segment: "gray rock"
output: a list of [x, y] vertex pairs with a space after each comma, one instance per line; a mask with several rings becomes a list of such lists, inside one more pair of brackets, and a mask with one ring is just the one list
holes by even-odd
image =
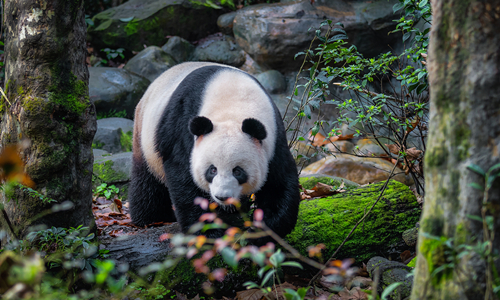
[[131, 151], [131, 140], [134, 122], [132, 120], [121, 118], [107, 118], [103, 119], [97, 120], [97, 130], [93, 142], [94, 148], [102, 149], [108, 152], [114, 153], [118, 153], [126, 151]]
[[102, 67], [89, 67], [90, 78], [89, 79], [89, 93], [90, 99], [95, 105], [97, 113], [119, 112], [125, 110], [128, 118], [133, 118], [135, 107], [150, 83], [148, 79], [136, 74], [123, 69]]
[[95, 161], [93, 167], [93, 171], [97, 176], [100, 181], [105, 182], [109, 184], [122, 183], [130, 181], [130, 176], [132, 164], [132, 152], [125, 152], [123, 153], [115, 154], [108, 156], [102, 158]]
[[275, 70], [270, 70], [265, 72], [264, 72], [256, 76], [257, 79], [262, 85], [266, 90], [268, 92], [272, 94], [277, 94], [285, 92], [286, 88], [286, 83], [285, 78], [279, 71]]
[[99, 149], [94, 148], [93, 150], [92, 148], [94, 159], [94, 161], [102, 159], [106, 156], [108, 156], [111, 154], [105, 150]]
[[160, 48], [156, 46], [150, 46], [140, 52], [127, 62], [124, 68], [125, 69], [145, 77], [152, 82], [164, 72], [176, 64], [175, 59]]
[[419, 227], [417, 223], [417, 226], [413, 228], [409, 229], [404, 232], [403, 233], [403, 239], [408, 246], [416, 246], [418, 238], [418, 233]]
[[236, 12], [229, 12], [231, 13], [227, 13], [220, 16], [219, 17], [217, 21], [217, 24], [222, 33], [226, 35], [233, 35], [233, 25], [234, 19], [236, 15]]
[[222, 12], [202, 5], [195, 5], [189, 0], [130, 0], [121, 5], [108, 9], [94, 16], [93, 20], [95, 24], [88, 32], [92, 44], [98, 49], [108, 47], [114, 49], [119, 47], [134, 51], [140, 51], [144, 49], [144, 45], [161, 45], [165, 43], [167, 36], [179, 36], [189, 40], [197, 40], [207, 35], [219, 31], [215, 21]]
[[258, 62], [280, 71], [291, 70], [298, 70], [303, 59], [294, 60], [295, 54], [308, 48], [314, 36], [314, 30], [308, 32], [309, 28], [319, 28], [320, 23], [329, 18], [333, 23], [342, 22], [349, 37], [349, 42], [357, 46], [358, 50], [366, 56], [370, 57], [391, 50], [388, 45], [400, 41], [400, 35], [394, 34], [388, 35], [386, 34], [396, 26], [393, 20], [398, 18], [393, 13], [392, 6], [399, 2], [395, 0], [354, 1], [328, 0], [311, 6], [311, 1], [297, 1], [291, 2], [249, 6], [238, 11], [234, 21], [233, 33], [238, 44]]
[[212, 35], [199, 44], [194, 51], [191, 60], [194, 61], [205, 61], [219, 63], [239, 67], [245, 63], [245, 53], [235, 42], [234, 38], [228, 36]]
[[174, 58], [178, 62], [176, 63], [181, 63], [189, 60], [195, 48], [191, 43], [184, 39], [177, 36], [175, 36], [170, 38], [166, 44], [161, 47], [161, 49]]
[[409, 267], [402, 263], [388, 260], [382, 257], [377, 256], [370, 259], [367, 264], [367, 269], [372, 279], [375, 280], [375, 273], [379, 272], [379, 283], [378, 285], [380, 294], [384, 288], [395, 282], [401, 282], [402, 284], [395, 289], [389, 296], [389, 299], [403, 299], [410, 296], [413, 280], [413, 276], [407, 277], [412, 268]]

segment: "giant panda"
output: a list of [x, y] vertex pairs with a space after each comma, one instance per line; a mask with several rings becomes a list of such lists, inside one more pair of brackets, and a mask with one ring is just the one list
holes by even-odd
[[[218, 204], [218, 210], [222, 215], [231, 211], [225, 203], [227, 198], [246, 199], [253, 193], [256, 207], [262, 209], [264, 223], [278, 235], [283, 236], [291, 232], [296, 223], [300, 198], [296, 165], [288, 147], [283, 123], [278, 109], [261, 85], [250, 75], [236, 68], [213, 63], [190, 62], [177, 65], [168, 70], [152, 83], [136, 107], [133, 137], [133, 163], [129, 196], [132, 222], [140, 226], [162, 221], [169, 222], [178, 221], [185, 233], [206, 211], [193, 202], [198, 196]], [[219, 237], [224, 234], [221, 229], [201, 233], [211, 237]]]

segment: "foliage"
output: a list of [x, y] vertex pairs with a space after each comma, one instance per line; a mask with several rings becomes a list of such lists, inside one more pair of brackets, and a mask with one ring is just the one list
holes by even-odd
[[[404, 7], [403, 16], [398, 21], [397, 29], [392, 32], [403, 32], [403, 42], [411, 41], [411, 45], [406, 47], [405, 51], [398, 55], [388, 52], [374, 58], [365, 58], [357, 49], [355, 45], [350, 45], [346, 42], [347, 36], [342, 24], [334, 24], [329, 20], [322, 22], [320, 28], [315, 30], [315, 38], [311, 45], [320, 44], [296, 55], [304, 57], [304, 64], [289, 103], [297, 112], [296, 116], [288, 121], [287, 129], [292, 131], [291, 148], [298, 140], [307, 140], [303, 136], [310, 132], [313, 137], [322, 130], [326, 132], [328, 138], [348, 133], [341, 129], [347, 126], [353, 133], [355, 137], [363, 137], [373, 139], [385, 152], [385, 156], [394, 159], [401, 156], [396, 162], [407, 174], [411, 174], [417, 184], [417, 189], [423, 193], [423, 179], [422, 160], [425, 149], [425, 140], [428, 116], [428, 90], [427, 73], [425, 60], [428, 43], [428, 28], [421, 30], [419, 21], [430, 24], [430, 5], [427, 1], [402, 0], [393, 7], [395, 12]], [[324, 120], [318, 119], [314, 121], [314, 126], [308, 130], [303, 130], [302, 125], [305, 119], [311, 119], [313, 110], [321, 110], [321, 105], [327, 103], [334, 104], [340, 111], [340, 117], [331, 124]], [[350, 93], [351, 99], [340, 99], [336, 95], [331, 99], [332, 86], [341, 87], [345, 93]], [[356, 156], [366, 156], [370, 154], [357, 151]], [[327, 147], [322, 150], [328, 153]]]
[[124, 59], [125, 57], [124, 53], [125, 49], [123, 48], [113, 49], [107, 48], [105, 48], [100, 50], [106, 54], [106, 58], [108, 59], [102, 59], [101, 62], [102, 65], [106, 65], [110, 59], [111, 60], [118, 58]]
[[120, 118], [124, 118], [128, 115], [127, 114], [126, 110], [118, 111], [117, 111], [113, 109], [112, 110], [104, 112], [97, 112], [96, 116], [97, 120], [101, 119], [115, 117]]
[[95, 195], [98, 196], [103, 196], [107, 199], [111, 199], [111, 196], [114, 195], [114, 196], [118, 195], [118, 194], [120, 190], [114, 185], [110, 185], [109, 187], [107, 183], [102, 183], [101, 185], [97, 186], [97, 187], [94, 192]]
[[42, 202], [46, 203], [50, 203], [57, 202], [57, 201], [40, 193], [37, 191], [29, 187], [27, 187], [21, 184], [17, 185], [23, 190], [27, 192], [31, 197], [35, 197], [40, 199]]

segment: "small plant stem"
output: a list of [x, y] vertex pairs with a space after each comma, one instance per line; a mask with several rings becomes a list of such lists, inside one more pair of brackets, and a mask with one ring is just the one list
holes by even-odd
[[262, 224], [262, 227], [267, 235], [271, 237], [279, 244], [291, 253], [293, 257], [297, 258], [305, 263], [309, 264], [309, 265], [318, 269], [322, 269], [323, 265], [313, 260], [303, 256], [295, 249], [285, 241], [279, 236], [271, 230], [264, 224]]
[[1, 208], [3, 218], [5, 221], [5, 222], [9, 228], [10, 231], [14, 239], [17, 240], [18, 238], [15, 230], [14, 229], [12, 224], [9, 218], [7, 213], [3, 207], [2, 210]]
[[[322, 267], [318, 273], [312, 278], [308, 284], [308, 286], [312, 286], [318, 279], [322, 273], [322, 272], [331, 261], [333, 261], [337, 254], [350, 237], [356, 229], [357, 228], [359, 224], [361, 224], [370, 213], [378, 202], [382, 197], [388, 184], [394, 173], [395, 169], [397, 165], [394, 165], [394, 168], [393, 168], [389, 177], [386, 181], [377, 199], [373, 204], [369, 211], [357, 222], [348, 235], [337, 249], [330, 258]], [[398, 158], [399, 160], [399, 155]]]

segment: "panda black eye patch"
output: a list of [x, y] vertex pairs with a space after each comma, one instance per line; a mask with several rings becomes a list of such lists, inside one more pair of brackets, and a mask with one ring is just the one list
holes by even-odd
[[207, 170], [205, 174], [206, 181], [207, 180], [211, 184], [214, 178], [217, 174], [217, 168], [213, 165], [211, 165]]
[[233, 169], [233, 175], [237, 180], [240, 185], [246, 183], [248, 179], [248, 175], [247, 174], [241, 167], [238, 166]]

